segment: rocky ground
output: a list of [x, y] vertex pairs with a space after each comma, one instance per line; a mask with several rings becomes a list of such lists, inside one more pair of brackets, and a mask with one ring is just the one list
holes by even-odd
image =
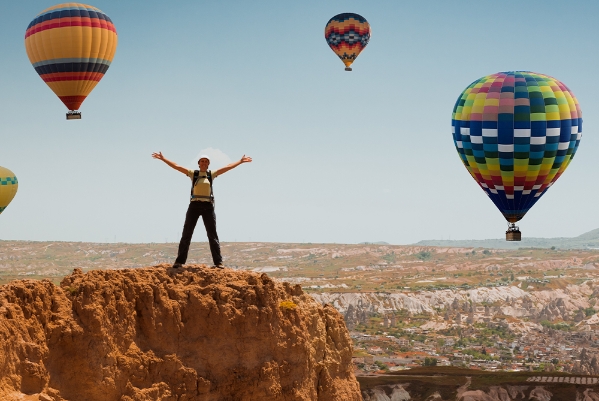
[[298, 286], [277, 283], [264, 274], [242, 271], [211, 269], [197, 264], [175, 272], [166, 265], [142, 269], [107, 270], [84, 273], [79, 269], [64, 278], [59, 287], [48, 280], [17, 280], [0, 287], [0, 400], [80, 401], [287, 400], [361, 400], [360, 389], [351, 367], [352, 344], [341, 316], [334, 308], [318, 304]]
[[[409, 368], [423, 364], [426, 357], [438, 359], [439, 364], [487, 369], [559, 370], [579, 374], [599, 374], [599, 249], [519, 248], [513, 250], [419, 245], [398, 246], [386, 244], [338, 244], [226, 243], [222, 245], [226, 266], [232, 271], [266, 274], [276, 282], [296, 286], [323, 305], [332, 305], [342, 314], [353, 339], [355, 361], [361, 374], [383, 369]], [[114, 271], [139, 269], [174, 261], [177, 244], [104, 244], [65, 242], [0, 241], [0, 285], [24, 278], [48, 280], [57, 285], [77, 267], [84, 273], [99, 269]], [[189, 263], [208, 263], [211, 255], [206, 243], [192, 243]]]
[[373, 377], [361, 377], [363, 401], [510, 401], [522, 400], [537, 401], [595, 401], [599, 399], [599, 388], [597, 384], [597, 378], [585, 377], [574, 377], [558, 373], [538, 375], [521, 372], [489, 372], [451, 368], [440, 368], [416, 368], [412, 373], [406, 372], [401, 374]]
[[383, 293], [341, 293], [325, 292], [311, 294], [315, 299], [324, 304], [331, 304], [343, 313], [348, 323], [360, 321], [360, 313], [384, 315], [402, 310], [412, 315], [425, 313], [429, 315], [428, 321], [420, 327], [427, 330], [444, 330], [455, 324], [459, 312], [459, 324], [483, 323], [496, 316], [511, 317], [511, 328], [520, 333], [526, 332], [533, 328], [540, 328], [538, 322], [547, 321], [573, 322], [577, 327], [599, 327], [599, 316], [595, 313], [586, 315], [583, 311], [596, 305], [596, 296], [599, 292], [599, 279], [589, 279], [578, 285], [568, 285], [561, 289], [541, 289], [537, 291], [525, 291], [517, 286], [506, 286], [494, 288], [481, 287], [465, 290], [456, 289], [431, 291]]

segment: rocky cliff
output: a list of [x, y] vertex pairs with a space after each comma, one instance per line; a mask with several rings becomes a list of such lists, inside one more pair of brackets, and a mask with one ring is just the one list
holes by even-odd
[[139, 269], [95, 271], [84, 274], [78, 268], [57, 287], [49, 281], [22, 280], [0, 287], [0, 400], [78, 401], [213, 400], [361, 400], [359, 385], [351, 370], [352, 343], [341, 316], [333, 307], [320, 305], [298, 287], [277, 283], [264, 274], [192, 266], [176, 273], [165, 265]]
[[593, 375], [599, 375], [599, 361], [596, 354], [594, 355], [588, 351], [584, 348], [583, 348], [578, 359], [577, 359], [569, 370], [570, 373], [578, 374]]
[[[485, 380], [487, 384], [480, 383], [472, 388], [472, 378], [467, 376], [450, 380], [446, 377], [439, 375], [432, 377], [418, 376], [400, 378], [396, 379], [397, 383], [393, 384], [370, 386], [364, 385], [369, 388], [363, 390], [363, 401], [518, 401], [522, 400], [537, 401], [599, 401], [599, 392], [596, 385], [582, 384], [588, 382], [592, 378], [554, 376], [530, 377], [529, 380], [538, 380], [544, 383], [537, 383], [501, 384], [503, 378], [491, 378], [490, 382], [497, 381], [497, 384], [489, 384], [489, 377]], [[464, 385], [457, 385], [457, 381], [465, 381]]]
[[[539, 322], [544, 320], [553, 321], [572, 321], [580, 326], [599, 323], [599, 314], [586, 317], [583, 311], [596, 303], [594, 299], [591, 305], [591, 299], [599, 296], [599, 287], [594, 280], [589, 280], [577, 285], [569, 285], [563, 289], [551, 289], [528, 292], [514, 285], [490, 288], [482, 287], [470, 289], [451, 289], [431, 291], [404, 292], [338, 292], [312, 293], [312, 297], [322, 304], [331, 304], [345, 316], [345, 320], [350, 329], [358, 323], [364, 323], [373, 314], [389, 314], [403, 309], [411, 314], [429, 313], [432, 319], [422, 328], [439, 330], [447, 327], [442, 322], [450, 317], [456, 318], [458, 311], [463, 315], [472, 314], [471, 321], [465, 319], [464, 323], [482, 322], [498, 314], [519, 318], [526, 318], [529, 322], [509, 327], [513, 332], [526, 332], [532, 327], [540, 328]], [[495, 305], [485, 309], [483, 305]], [[480, 305], [480, 310], [474, 310]]]

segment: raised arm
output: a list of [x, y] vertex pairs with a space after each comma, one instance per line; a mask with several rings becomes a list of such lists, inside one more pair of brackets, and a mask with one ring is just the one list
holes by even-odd
[[157, 152], [152, 154], [152, 157], [156, 159], [161, 160], [167, 164], [167, 165], [176, 170], [181, 172], [182, 173], [187, 175], [188, 171], [189, 170], [167, 159], [163, 156], [161, 152]]
[[244, 154], [243, 157], [238, 161], [230, 164], [217, 170], [215, 173], [218, 175], [224, 174], [226, 172], [238, 166], [243, 163], [252, 162], [252, 158], [250, 157], [246, 157]]

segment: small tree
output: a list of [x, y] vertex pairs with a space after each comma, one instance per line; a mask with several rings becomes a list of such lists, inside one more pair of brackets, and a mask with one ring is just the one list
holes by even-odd
[[380, 361], [375, 361], [375, 365], [381, 370], [387, 371], [389, 370], [388, 366], [384, 363]]
[[436, 358], [434, 358], [426, 357], [424, 361], [424, 366], [437, 366], [437, 362], [438, 362]]

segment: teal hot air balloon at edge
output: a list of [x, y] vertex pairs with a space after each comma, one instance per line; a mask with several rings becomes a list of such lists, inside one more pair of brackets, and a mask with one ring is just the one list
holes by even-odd
[[483, 77], [470, 84], [459, 96], [454, 107], [452, 117], [452, 131], [455, 146], [463, 163], [471, 175], [490, 198], [509, 223], [506, 240], [520, 240], [521, 234], [515, 223], [520, 220], [563, 173], [576, 153], [582, 134], [582, 114], [578, 101], [570, 89], [557, 79], [543, 74], [521, 71], [501, 72]]

